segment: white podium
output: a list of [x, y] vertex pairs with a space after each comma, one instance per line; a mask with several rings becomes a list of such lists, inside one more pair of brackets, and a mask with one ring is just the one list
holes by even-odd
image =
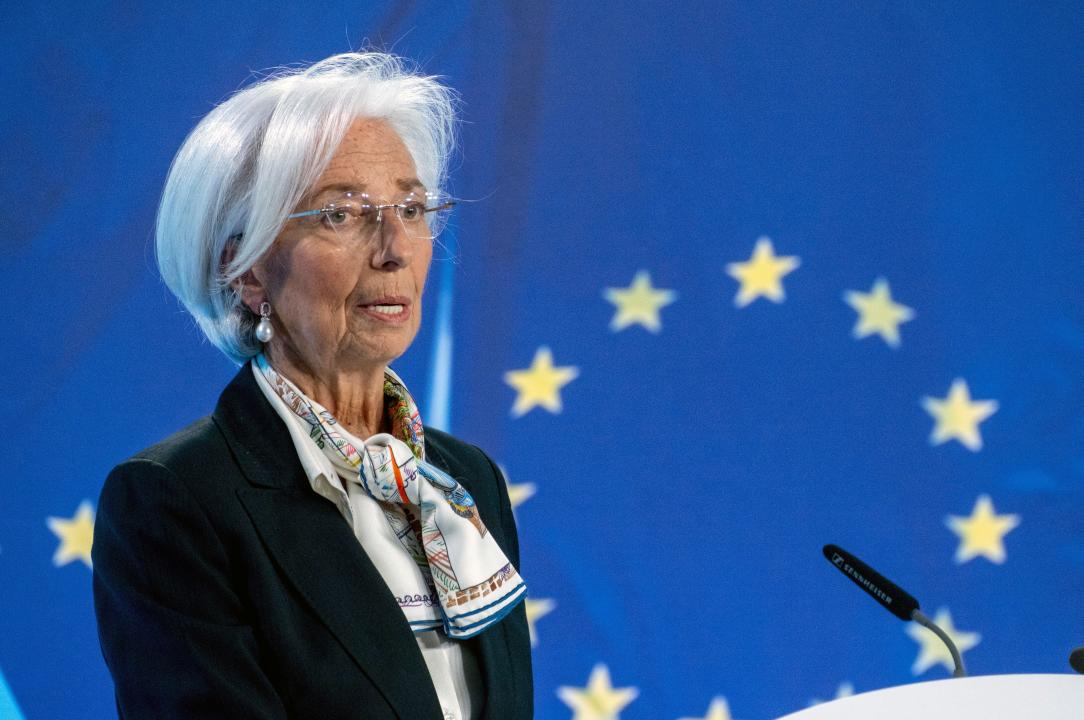
[[889, 688], [847, 697], [783, 716], [781, 720], [964, 720], [1084, 720], [1084, 675], [1032, 674], [980, 676], [933, 681]]

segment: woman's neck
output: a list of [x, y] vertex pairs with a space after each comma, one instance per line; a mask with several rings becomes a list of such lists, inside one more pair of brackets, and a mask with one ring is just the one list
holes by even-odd
[[352, 434], [363, 440], [376, 433], [388, 431], [388, 423], [384, 410], [384, 378], [385, 366], [359, 367], [346, 370], [337, 367], [315, 368], [311, 362], [307, 362], [296, 353], [269, 344], [263, 351], [273, 368], [292, 382], [308, 397], [321, 405]]

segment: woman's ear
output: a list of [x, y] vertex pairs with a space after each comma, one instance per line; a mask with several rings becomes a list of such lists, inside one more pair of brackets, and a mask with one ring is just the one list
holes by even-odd
[[251, 269], [231, 282], [231, 286], [240, 294], [241, 302], [255, 314], [259, 316], [259, 308], [262, 303], [268, 301], [266, 290], [257, 278], [257, 274]]
[[[268, 301], [266, 289], [260, 280], [256, 267], [253, 267], [240, 276], [231, 281], [231, 287], [240, 294], [241, 302], [252, 312], [258, 316], [261, 303]], [[236, 246], [230, 242], [223, 251], [221, 261], [223, 269], [227, 268], [232, 261], [235, 254]]]

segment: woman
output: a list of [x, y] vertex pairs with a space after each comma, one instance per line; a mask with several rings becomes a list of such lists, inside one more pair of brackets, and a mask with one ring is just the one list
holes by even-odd
[[103, 652], [115, 681], [118, 712], [125, 718], [519, 718], [532, 716], [530, 657], [515, 527], [505, 488], [492, 461], [477, 448], [423, 426], [410, 394], [388, 364], [406, 351], [417, 333], [433, 238], [451, 205], [440, 193], [453, 140], [453, 97], [438, 81], [409, 72], [392, 55], [344, 54], [260, 81], [217, 107], [191, 133], [173, 163], [160, 206], [156, 241], [162, 276], [214, 344], [243, 367], [222, 394], [214, 413], [113, 469], [101, 494], [93, 545], [95, 601]]

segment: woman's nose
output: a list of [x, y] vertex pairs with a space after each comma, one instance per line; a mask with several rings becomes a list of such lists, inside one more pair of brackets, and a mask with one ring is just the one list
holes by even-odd
[[373, 250], [372, 261], [373, 267], [377, 269], [392, 269], [408, 266], [413, 258], [415, 247], [415, 242], [400, 219], [394, 207], [384, 207], [379, 210], [376, 237], [376, 243]]

